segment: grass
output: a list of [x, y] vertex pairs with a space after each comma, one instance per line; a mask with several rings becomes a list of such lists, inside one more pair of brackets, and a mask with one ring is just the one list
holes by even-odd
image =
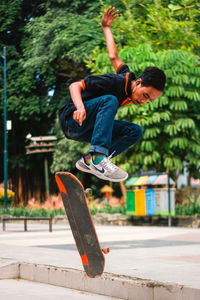
[[29, 209], [25, 207], [21, 206], [19, 207], [13, 207], [5, 209], [6, 208], [0, 208], [0, 216], [3, 215], [7, 215], [15, 217], [25, 216], [30, 217], [54, 217], [57, 215], [65, 215], [65, 210], [63, 209], [43, 209], [45, 208], [37, 209]]
[[[0, 208], [0, 216], [5, 215], [7, 215], [15, 217], [25, 216], [30, 217], [54, 217], [57, 215], [66, 215], [66, 214], [64, 209], [54, 209], [36, 208], [32, 209], [21, 206], [19, 207], [11, 207], [6, 209], [4, 208]], [[198, 214], [200, 214], [200, 207], [199, 203], [191, 203], [188, 205], [176, 204], [176, 209], [175, 207], [176, 215], [177, 216], [190, 216]], [[112, 214], [119, 213], [125, 215], [126, 213], [126, 206], [122, 206], [116, 207], [109, 206], [102, 208], [97, 208], [93, 205], [90, 209], [91, 215], [94, 215], [98, 213], [103, 213]]]
[[[63, 209], [46, 209], [42, 208], [34, 209], [29, 209], [25, 207], [21, 206], [19, 207], [11, 207], [6, 209], [4, 208], [0, 208], [0, 216], [3, 215], [9, 215], [15, 217], [25, 216], [30, 217], [54, 217], [57, 215], [66, 215], [65, 210]], [[98, 209], [94, 207], [93, 206], [90, 210], [91, 214], [94, 215], [97, 213], [107, 213], [111, 214], [118, 213], [125, 214], [126, 212], [125, 206], [121, 207], [117, 207], [107, 206], [109, 207]]]

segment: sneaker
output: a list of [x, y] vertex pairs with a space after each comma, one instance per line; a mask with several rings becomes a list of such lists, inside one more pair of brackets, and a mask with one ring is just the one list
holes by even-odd
[[[82, 156], [80, 160], [77, 161], [75, 165], [78, 170], [89, 173], [96, 175], [95, 173], [96, 173], [91, 167], [91, 159], [89, 159], [86, 157]], [[100, 175], [98, 177], [102, 179]]]
[[110, 157], [105, 157], [104, 155], [104, 157], [96, 159], [95, 160], [91, 159], [90, 163], [90, 167], [92, 171], [93, 169], [93, 174], [102, 179], [107, 180], [114, 182], [120, 182], [125, 180], [128, 178], [128, 174], [123, 170], [118, 167], [110, 161]]

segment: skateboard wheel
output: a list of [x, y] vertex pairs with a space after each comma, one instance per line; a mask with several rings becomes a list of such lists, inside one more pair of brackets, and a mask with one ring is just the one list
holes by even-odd
[[93, 192], [91, 188], [87, 188], [85, 191], [85, 192], [88, 197], [93, 195]]
[[105, 254], [108, 254], [110, 252], [110, 248], [108, 247], [104, 247], [106, 248], [102, 248], [102, 252]]

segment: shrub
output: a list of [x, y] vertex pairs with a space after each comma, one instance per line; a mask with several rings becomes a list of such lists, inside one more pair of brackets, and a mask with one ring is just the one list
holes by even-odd
[[[15, 194], [12, 190], [8, 189], [7, 190], [7, 195], [8, 203], [9, 205], [13, 205], [14, 204]], [[4, 188], [0, 188], [0, 207], [4, 206]]]

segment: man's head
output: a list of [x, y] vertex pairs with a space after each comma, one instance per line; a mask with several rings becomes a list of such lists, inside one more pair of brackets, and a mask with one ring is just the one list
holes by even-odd
[[131, 98], [134, 104], [140, 105], [141, 104], [154, 100], [159, 97], [162, 93], [164, 89], [166, 81], [166, 77], [164, 72], [158, 68], [156, 67], [147, 67], [144, 71], [139, 78], [135, 79], [137, 80], [132, 83], [132, 94]]

